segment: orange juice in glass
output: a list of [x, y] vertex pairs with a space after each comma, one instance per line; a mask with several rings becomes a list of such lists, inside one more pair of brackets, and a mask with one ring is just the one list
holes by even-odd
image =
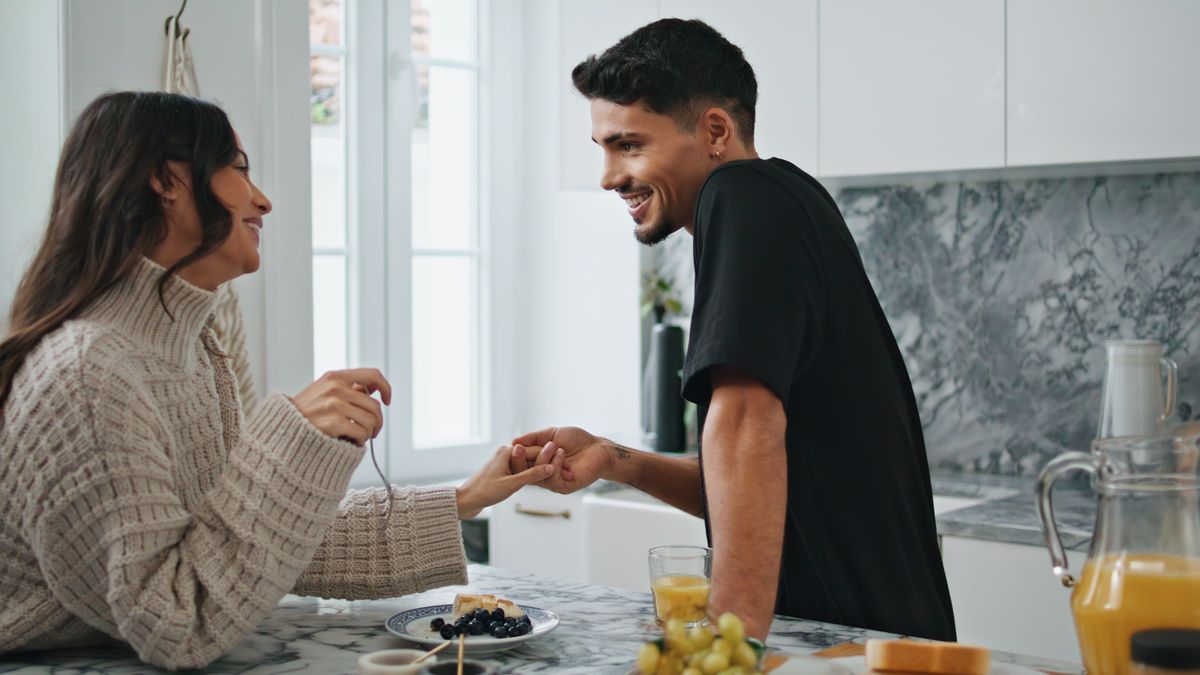
[[650, 579], [655, 609], [656, 622], [660, 625], [671, 619], [679, 619], [685, 622], [689, 627], [703, 623], [706, 619], [710, 591], [712, 552], [708, 547], [696, 546], [671, 545], [652, 548], [649, 552]]

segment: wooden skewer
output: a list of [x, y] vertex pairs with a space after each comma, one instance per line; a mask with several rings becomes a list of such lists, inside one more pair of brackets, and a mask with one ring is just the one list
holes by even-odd
[[459, 641], [457, 665], [457, 675], [463, 675], [464, 665], [465, 634], [459, 636]]
[[421, 663], [442, 651], [453, 644], [453, 640], [447, 640], [447, 641], [431, 650], [413, 662], [414, 665]]

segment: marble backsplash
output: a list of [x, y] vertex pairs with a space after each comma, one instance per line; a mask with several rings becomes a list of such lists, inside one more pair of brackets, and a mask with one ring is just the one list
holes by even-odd
[[[1104, 367], [1103, 341], [1114, 338], [1160, 339], [1179, 366], [1179, 420], [1200, 418], [1200, 173], [1162, 175], [952, 183], [841, 189], [834, 195], [857, 242], [869, 276], [903, 352], [919, 405], [932, 467], [1015, 475], [1035, 474], [1048, 459], [1064, 451], [1086, 449], [1095, 432]], [[693, 275], [690, 237], [680, 232], [653, 251], [654, 264], [680, 288], [685, 314], [690, 313]]]

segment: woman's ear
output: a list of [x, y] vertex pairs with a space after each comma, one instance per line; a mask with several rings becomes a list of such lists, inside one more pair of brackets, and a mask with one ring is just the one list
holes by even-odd
[[165, 177], [165, 182], [157, 175], [151, 175], [150, 180], [150, 186], [160, 197], [165, 202], [173, 202], [176, 198], [176, 181], [171, 173], [167, 171]]

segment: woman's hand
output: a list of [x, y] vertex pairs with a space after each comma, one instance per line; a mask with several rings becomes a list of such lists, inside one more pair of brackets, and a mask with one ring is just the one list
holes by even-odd
[[380, 393], [384, 404], [390, 404], [391, 387], [380, 371], [372, 368], [363, 368], [327, 372], [291, 399], [296, 408], [316, 427], [330, 437], [347, 440], [361, 446], [368, 440], [377, 436], [383, 425], [383, 417], [381, 403], [370, 395], [376, 392]]
[[562, 463], [562, 454], [560, 450], [549, 462], [518, 472], [512, 471], [511, 466], [516, 448], [504, 446], [497, 450], [494, 456], [457, 490], [457, 501], [460, 520], [474, 518], [484, 507], [501, 502], [524, 486], [545, 481], [559, 471]]

